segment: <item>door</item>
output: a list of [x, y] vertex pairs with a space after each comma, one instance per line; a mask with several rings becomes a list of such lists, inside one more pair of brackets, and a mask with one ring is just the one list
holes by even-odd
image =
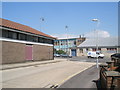
[[32, 49], [33, 51], [32, 47], [33, 49], [32, 45], [26, 45], [26, 60], [33, 60], [33, 56]]
[[72, 56], [76, 56], [76, 50], [74, 49], [70, 51], [72, 51]]

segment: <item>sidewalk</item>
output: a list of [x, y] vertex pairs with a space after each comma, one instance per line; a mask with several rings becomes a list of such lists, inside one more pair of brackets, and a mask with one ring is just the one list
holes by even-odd
[[0, 67], [0, 70], [12, 69], [15, 68], [26, 67], [31, 66], [44, 64], [55, 63], [65, 61], [68, 59], [55, 58], [54, 60], [50, 60], [40, 61], [33, 61], [21, 63], [9, 64], [5, 64]]

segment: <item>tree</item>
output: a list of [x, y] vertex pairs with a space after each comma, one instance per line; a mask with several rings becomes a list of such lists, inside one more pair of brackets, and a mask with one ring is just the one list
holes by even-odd
[[62, 50], [58, 50], [57, 53], [58, 54], [65, 54], [67, 53]]

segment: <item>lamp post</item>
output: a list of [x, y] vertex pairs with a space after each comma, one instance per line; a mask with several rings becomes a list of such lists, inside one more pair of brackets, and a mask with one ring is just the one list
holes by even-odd
[[[96, 36], [97, 34], [96, 41], [96, 53], [97, 55], [98, 47], [98, 31], [96, 29]], [[97, 19], [92, 19], [92, 21], [97, 22], [97, 27], [98, 29], [99, 20]], [[99, 67], [98, 62], [98, 54], [97, 56], [96, 63], [97, 69]]]
[[[67, 56], [68, 54], [68, 34], [67, 36]], [[68, 30], [68, 26], [66, 24], [65, 28], [66, 32]]]
[[45, 20], [42, 16], [40, 19], [41, 23], [41, 29], [40, 27], [41, 31], [40, 29], [41, 32], [43, 28], [42, 27], [42, 22], [46, 21]]

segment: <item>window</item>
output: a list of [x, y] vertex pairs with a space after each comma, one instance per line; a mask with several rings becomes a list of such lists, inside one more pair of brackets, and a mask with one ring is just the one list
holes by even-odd
[[57, 42], [54, 42], [54, 45], [57, 46]]
[[44, 41], [43, 40], [44, 43], [53, 44], [52, 40], [48, 39], [43, 39]]
[[26, 40], [26, 35], [24, 34], [19, 34], [19, 40]]
[[53, 40], [48, 39], [48, 43], [51, 44], [55, 43], [54, 42]]
[[83, 49], [79, 49], [80, 53], [83, 53]]
[[92, 51], [96, 51], [96, 48], [92, 48]]
[[43, 38], [39, 37], [38, 40], [38, 42], [43, 43]]
[[33, 36], [33, 40], [34, 42], [38, 42], [38, 37]]
[[116, 53], [117, 52], [117, 48], [107, 48], [107, 52], [110, 53]]
[[44, 43], [48, 43], [48, 40], [46, 39], [44, 39]]
[[78, 42], [82, 42], [82, 40], [78, 40]]
[[12, 38], [12, 32], [10, 31], [8, 31], [8, 38]]
[[7, 30], [3, 30], [2, 28], [2, 37], [8, 38], [8, 31]]
[[[14, 39], [22, 40], [27, 41], [36, 42], [43, 43], [54, 44], [54, 41], [50, 39], [39, 37], [31, 35], [29, 35], [21, 33], [11, 31], [5, 30], [2, 29], [2, 37]], [[55, 43], [58, 44], [58, 42]]]
[[99, 51], [101, 51], [101, 48], [98, 48]]
[[86, 52], [87, 51], [90, 49], [86, 48]]
[[14, 32], [13, 33], [12, 38], [15, 39], [19, 38], [18, 37], [18, 33]]
[[74, 41], [74, 45], [76, 45], [76, 41]]
[[112, 50], [110, 51], [118, 50], [115, 48], [107, 48], [108, 51]]
[[32, 36], [31, 35], [27, 35], [27, 41], [32, 41]]
[[14, 39], [17, 39], [17, 35], [18, 33], [10, 31], [4, 30], [2, 32], [2, 37]]

